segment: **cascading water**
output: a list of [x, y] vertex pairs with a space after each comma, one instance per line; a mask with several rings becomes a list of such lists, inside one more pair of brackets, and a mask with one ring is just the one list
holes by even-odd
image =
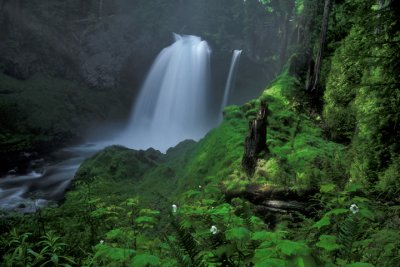
[[136, 149], [145, 149], [152, 147], [164, 152], [169, 148], [186, 139], [198, 140], [214, 125], [207, 117], [207, 106], [209, 94], [210, 50], [208, 43], [195, 36], [183, 36], [175, 34], [175, 42], [170, 46], [163, 49], [154, 62], [134, 106], [129, 124], [123, 135], [117, 139], [117, 143]]
[[229, 73], [225, 88], [223, 100], [221, 108], [221, 113], [223, 109], [228, 103], [230, 93], [233, 89], [236, 78], [236, 75], [238, 68], [240, 57], [242, 50], [234, 50], [232, 57]]
[[[124, 133], [115, 139], [102, 142], [96, 142], [89, 146], [83, 145], [64, 149], [58, 152], [60, 156], [54, 156], [57, 160], [50, 164], [42, 164], [38, 167], [34, 167], [29, 173], [20, 175], [11, 174], [0, 178], [0, 209], [13, 210], [17, 209], [24, 212], [35, 212], [39, 206], [45, 206], [48, 200], [57, 200], [61, 198], [79, 166], [84, 159], [108, 145], [119, 144], [136, 149], [146, 149], [152, 147], [164, 152], [169, 148], [186, 139], [198, 140], [210, 130], [220, 118], [215, 114], [208, 114], [212, 95], [209, 91], [210, 77], [210, 50], [206, 42], [195, 36], [185, 36], [175, 35], [176, 40], [172, 45], [162, 50], [156, 59], [148, 75], [138, 98], [134, 106], [129, 124]], [[227, 104], [230, 91], [234, 82], [239, 58], [241, 51], [235, 49], [231, 64], [228, 80], [226, 85], [222, 107]]]

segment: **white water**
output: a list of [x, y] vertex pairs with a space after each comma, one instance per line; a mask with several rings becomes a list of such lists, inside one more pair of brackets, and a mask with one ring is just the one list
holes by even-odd
[[186, 139], [198, 140], [206, 134], [214, 125], [207, 119], [207, 110], [209, 101], [210, 59], [210, 49], [207, 42], [196, 36], [187, 36], [175, 35], [175, 43], [163, 49], [155, 60], [145, 81], [132, 111], [131, 119], [126, 130], [115, 142], [134, 149], [145, 149], [152, 147], [163, 152]]
[[85, 158], [95, 153], [100, 148], [93, 146], [79, 146], [77, 147], [72, 147], [60, 150], [52, 155], [57, 160], [53, 163], [40, 166], [32, 167], [28, 173], [20, 175], [10, 174], [0, 178], [0, 209], [5, 210], [17, 210], [23, 212], [35, 212], [38, 208], [46, 206], [49, 200], [61, 200], [65, 191], [80, 165]]
[[225, 106], [227, 106], [230, 94], [234, 87], [234, 85], [239, 64], [240, 56], [242, 52], [242, 50], [234, 50], [232, 57], [229, 73], [225, 88], [224, 95], [221, 108], [221, 113]]
[[[146, 149], [152, 147], [163, 152], [186, 139], [199, 140], [214, 126], [216, 121], [213, 117], [218, 118], [218, 114], [206, 115], [212, 95], [209, 91], [210, 77], [210, 48], [206, 42], [195, 36], [185, 36], [175, 35], [176, 40], [173, 44], [162, 50], [156, 59], [145, 81], [132, 111], [131, 118], [124, 132], [112, 140], [104, 142], [97, 142], [91, 146], [82, 145], [77, 147], [67, 148], [57, 152], [63, 154], [56, 161], [41, 168], [33, 168], [30, 173], [23, 175], [10, 175], [0, 178], [0, 209], [11, 210], [19, 210], [25, 212], [34, 212], [37, 208], [47, 205], [47, 200], [58, 200], [62, 198], [66, 189], [83, 160], [98, 151], [109, 145], [118, 144], [137, 149]], [[235, 50], [233, 56], [223, 99], [222, 108], [227, 104], [229, 95], [234, 83], [238, 62], [241, 51]]]

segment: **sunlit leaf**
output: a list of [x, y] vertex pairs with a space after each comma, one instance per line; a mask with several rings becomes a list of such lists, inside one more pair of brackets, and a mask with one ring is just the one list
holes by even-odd
[[312, 226], [312, 227], [320, 229], [321, 228], [325, 226], [326, 226], [330, 225], [330, 221], [329, 217], [325, 216], [322, 218]]
[[316, 243], [316, 246], [322, 248], [327, 251], [329, 252], [340, 249], [341, 247], [341, 245], [337, 244], [336, 240], [337, 240], [336, 236], [330, 235], [321, 235], [319, 239], [319, 242]]
[[138, 254], [140, 255], [136, 255], [132, 260], [131, 266], [138, 267], [159, 266], [160, 264], [160, 259], [157, 257], [153, 255], [147, 254]]
[[277, 248], [280, 249], [282, 253], [289, 256], [296, 255], [307, 255], [310, 253], [310, 249], [308, 247], [305, 243], [292, 241], [288, 240], [282, 240], [277, 246]]

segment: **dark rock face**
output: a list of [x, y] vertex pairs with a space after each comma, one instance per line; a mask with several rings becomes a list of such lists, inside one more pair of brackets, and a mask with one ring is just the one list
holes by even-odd
[[268, 148], [266, 143], [267, 125], [268, 109], [268, 105], [264, 102], [262, 102], [260, 108], [257, 118], [249, 123], [249, 134], [245, 141], [244, 154], [242, 160], [242, 166], [248, 175], [253, 176], [258, 158], [261, 153], [268, 153]]
[[[172, 32], [198, 35], [207, 40], [215, 52], [230, 53], [234, 49], [243, 49], [248, 60], [259, 63], [279, 52], [279, 48], [270, 40], [279, 30], [272, 26], [269, 34], [264, 28], [256, 25], [263, 25], [272, 18], [264, 10], [263, 5], [254, 0], [247, 12], [252, 16], [247, 20], [242, 0], [235, 0], [227, 6], [223, 1], [187, 1], [173, 0], [163, 3], [139, 0], [135, 1], [117, 0], [113, 1], [41, 0], [35, 1], [5, 0], [0, 2], [0, 65], [0, 71], [19, 79], [27, 79], [37, 72], [68, 79], [79, 79], [93, 86], [110, 87], [117, 85], [127, 76], [126, 72], [140, 83], [156, 54], [172, 41]], [[264, 73], [277, 71], [281, 66], [275, 66]], [[266, 63], [260, 69], [269, 68]], [[275, 65], [272, 60], [268, 65]], [[132, 61], [136, 67], [132, 69]]]

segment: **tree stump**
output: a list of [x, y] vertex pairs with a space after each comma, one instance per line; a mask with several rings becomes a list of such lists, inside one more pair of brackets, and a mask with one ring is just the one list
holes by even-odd
[[264, 100], [260, 105], [260, 109], [257, 115], [256, 119], [249, 122], [249, 135], [246, 137], [244, 147], [244, 154], [242, 160], [242, 166], [243, 168], [249, 176], [252, 176], [254, 173], [258, 158], [261, 153], [268, 153], [268, 148], [266, 143], [267, 127], [268, 106]]

